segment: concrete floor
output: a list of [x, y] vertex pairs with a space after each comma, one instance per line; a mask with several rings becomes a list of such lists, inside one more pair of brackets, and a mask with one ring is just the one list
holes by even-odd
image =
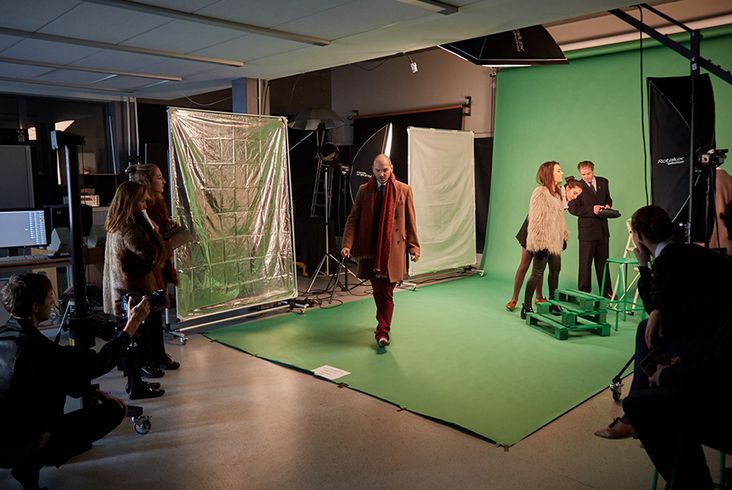
[[[183, 363], [180, 370], [167, 373], [162, 380], [166, 396], [140, 403], [152, 420], [152, 431], [145, 436], [136, 434], [128, 421], [85, 453], [59, 469], [46, 467], [41, 474], [41, 485], [54, 489], [96, 490], [101, 489], [320, 489], [426, 488], [555, 489], [649, 489], [652, 467], [637, 440], [605, 441], [591, 434], [622, 412], [606, 390], [507, 450], [451, 427], [411, 413], [374, 398], [211, 342], [199, 334], [192, 334], [186, 346], [169, 338], [167, 352]], [[102, 388], [126, 400], [122, 375], [116, 370], [100, 379]], [[6, 470], [0, 470], [0, 489], [20, 488]]]

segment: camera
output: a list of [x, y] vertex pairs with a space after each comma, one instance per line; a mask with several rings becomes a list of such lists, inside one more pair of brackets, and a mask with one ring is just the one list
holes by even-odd
[[166, 290], [162, 289], [159, 289], [147, 294], [143, 294], [138, 292], [128, 292], [121, 297], [121, 304], [123, 313], [126, 318], [128, 315], [128, 301], [131, 301], [131, 306], [133, 307], [140, 303], [144, 297], [148, 298], [150, 305], [150, 310], [155, 311], [164, 309], [168, 303]]
[[698, 165], [702, 168], [706, 168], [710, 167], [715, 168], [721, 166], [725, 162], [728, 151], [727, 149], [718, 149], [712, 148], [706, 149], [702, 148], [697, 154]]

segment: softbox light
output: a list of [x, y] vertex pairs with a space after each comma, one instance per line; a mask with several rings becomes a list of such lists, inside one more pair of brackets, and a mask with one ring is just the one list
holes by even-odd
[[523, 66], [553, 64], [568, 64], [567, 58], [546, 29], [541, 24], [523, 28], [446, 44], [439, 47], [468, 61], [478, 65], [499, 67], [504, 66]]
[[323, 108], [313, 108], [300, 111], [295, 117], [293, 121], [288, 124], [289, 127], [295, 129], [313, 131], [319, 128], [322, 123], [324, 129], [331, 129], [343, 126], [344, 122], [340, 116], [329, 109]]

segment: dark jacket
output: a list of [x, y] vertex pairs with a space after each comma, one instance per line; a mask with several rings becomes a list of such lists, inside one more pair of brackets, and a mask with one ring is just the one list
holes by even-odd
[[720, 310], [732, 300], [732, 263], [722, 255], [696, 245], [679, 243], [669, 243], [654, 260], [651, 267], [639, 267], [640, 276], [638, 286], [638, 290], [647, 311], [660, 310], [662, 317], [664, 335], [685, 334], [711, 328], [718, 318]]
[[570, 213], [578, 217], [578, 239], [581, 241], [602, 240], [609, 237], [609, 232], [607, 219], [597, 216], [593, 211], [594, 204], [603, 206], [607, 205], [612, 206], [612, 200], [609, 189], [608, 180], [602, 177], [595, 176], [597, 187], [597, 191], [593, 190], [592, 186], [583, 181], [581, 185], [583, 192], [575, 199], [568, 202], [568, 209]]
[[30, 321], [12, 318], [0, 328], [0, 435], [0, 461], [7, 460], [9, 456], [20, 457], [23, 451], [31, 452], [46, 438], [56, 422], [64, 415], [65, 396], [79, 397], [89, 391], [91, 380], [108, 372], [117, 365], [121, 352], [131, 342], [127, 333], [121, 333], [114, 339], [103, 346], [98, 353], [93, 350], [59, 346], [43, 335]]

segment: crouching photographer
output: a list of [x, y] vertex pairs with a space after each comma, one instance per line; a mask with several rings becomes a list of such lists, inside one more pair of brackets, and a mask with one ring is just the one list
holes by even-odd
[[162, 377], [161, 360], [165, 359], [164, 369], [175, 369], [179, 365], [166, 356], [163, 338], [163, 319], [162, 310], [168, 303], [167, 292], [158, 290], [166, 286], [161, 279], [161, 270], [169, 255], [169, 249], [160, 235], [145, 216], [147, 194], [146, 187], [134, 182], [125, 182], [119, 186], [111, 203], [106, 222], [107, 235], [103, 276], [104, 312], [123, 318], [124, 313], [120, 299], [126, 294], [134, 292], [154, 299], [158, 303], [140, 328], [139, 340], [142, 356], [131, 356], [132, 363], [126, 369], [130, 381], [128, 389], [132, 398], [150, 398], [163, 395], [157, 384], [139, 382], [140, 375], [151, 378]]
[[93, 402], [76, 411], [64, 414], [65, 396], [80, 397], [88, 394], [93, 379], [106, 373], [115, 367], [124, 351], [149, 311], [149, 301], [145, 299], [129, 310], [128, 318], [123, 330], [98, 351], [67, 346], [59, 346], [42, 334], [37, 327], [39, 323], [48, 319], [55, 304], [55, 296], [49, 279], [45, 275], [29, 273], [13, 276], [2, 291], [2, 302], [12, 317], [0, 329], [0, 434], [0, 467], [11, 468], [13, 477], [20, 482], [25, 490], [39, 488], [38, 479], [42, 466], [60, 466], [74, 456], [90, 449], [93, 442], [103, 437], [121, 423], [126, 413], [126, 406], [122, 401], [97, 391], [93, 397]]

